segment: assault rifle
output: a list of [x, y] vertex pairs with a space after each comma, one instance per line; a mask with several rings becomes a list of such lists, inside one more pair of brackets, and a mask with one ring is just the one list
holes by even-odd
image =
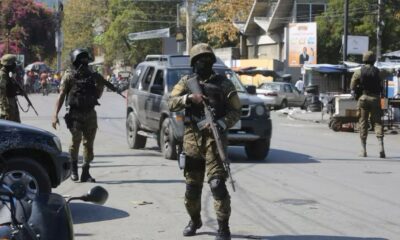
[[[204, 129], [208, 126], [211, 130], [214, 137], [219, 155], [223, 163], [225, 169], [228, 175], [230, 183], [234, 192], [235, 192], [235, 188], [234, 181], [230, 169], [230, 164], [229, 160], [226, 155], [222, 142], [219, 130], [217, 128], [216, 123], [214, 119], [213, 111], [211, 107], [204, 98], [202, 102], [204, 109], [205, 119], [197, 124], [200, 130]], [[194, 94], [203, 94], [198, 81], [197, 77], [193, 77], [188, 80], [188, 87], [190, 91]]]
[[13, 78], [11, 78], [14, 84], [17, 88], [18, 92], [25, 98], [28, 104], [28, 109], [26, 111], [20, 106], [23, 112], [27, 112], [29, 110], [30, 106], [38, 117], [39, 116], [36, 110], [33, 105], [28, 96], [22, 87], [16, 80], [16, 79], [12, 77]]
[[[115, 86], [106, 80], [102, 77], [101, 76], [104, 85], [109, 89], [114, 92], [115, 92], [124, 98], [126, 98], [125, 96], [121, 94]], [[77, 75], [82, 74], [86, 74], [88, 73], [83, 71], [85, 70], [81, 70], [82, 65], [83, 66], [82, 64], [77, 68], [79, 69], [74, 70], [74, 74]], [[92, 74], [92, 73], [89, 69], [90, 74]]]

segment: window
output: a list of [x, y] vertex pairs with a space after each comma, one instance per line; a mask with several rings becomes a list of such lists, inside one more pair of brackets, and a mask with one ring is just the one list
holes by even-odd
[[154, 71], [154, 67], [149, 67], [146, 73], [146, 74], [142, 80], [141, 88], [142, 90], [147, 91], [151, 82], [153, 75]]
[[296, 21], [299, 22], [311, 22], [315, 21], [315, 18], [325, 12], [326, 6], [326, 4], [316, 4], [302, 3], [296, 5]]
[[164, 71], [162, 70], [158, 70], [155, 77], [153, 85], [156, 85], [163, 86], [164, 82]]
[[292, 93], [293, 91], [290, 85], [286, 84], [285, 84], [284, 88], [284, 92], [288, 93]]
[[137, 67], [134, 71], [133, 75], [132, 76], [131, 74], [130, 85], [132, 88], [136, 88], [138, 84], [137, 85], [138, 81], [143, 74], [144, 73], [143, 68], [143, 66], [139, 66], [141, 67]]

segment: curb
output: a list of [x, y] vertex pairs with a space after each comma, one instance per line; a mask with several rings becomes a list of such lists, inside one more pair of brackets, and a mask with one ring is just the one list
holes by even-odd
[[290, 113], [292, 114], [287, 114], [288, 118], [295, 120], [307, 122], [309, 122], [323, 124], [327, 124], [328, 122], [328, 120], [323, 119], [319, 120], [305, 119], [298, 117], [294, 116], [297, 114]]

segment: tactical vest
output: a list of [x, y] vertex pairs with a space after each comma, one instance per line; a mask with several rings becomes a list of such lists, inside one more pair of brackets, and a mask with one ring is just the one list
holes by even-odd
[[382, 87], [379, 74], [379, 69], [374, 66], [367, 67], [363, 66], [361, 69], [360, 85], [362, 90], [363, 94], [371, 94], [378, 95], [382, 92]]
[[[222, 82], [226, 79], [220, 75], [213, 75], [209, 81], [205, 82], [200, 82], [200, 86], [204, 95], [208, 98], [209, 104], [213, 110], [214, 117], [216, 120], [221, 118], [225, 116], [227, 112], [227, 99], [223, 91], [222, 86]], [[192, 105], [185, 110], [193, 117], [200, 119], [204, 118], [203, 105]]]
[[11, 78], [9, 78], [7, 79], [6, 90], [6, 94], [8, 98], [13, 98], [17, 96], [18, 94], [18, 88], [15, 84]]
[[72, 110], [73, 109], [80, 111], [86, 111], [94, 109], [95, 106], [99, 104], [97, 100], [98, 98], [96, 89], [95, 80], [93, 74], [89, 73], [84, 75], [76, 74], [74, 75], [73, 84], [69, 92], [68, 97], [68, 104]]

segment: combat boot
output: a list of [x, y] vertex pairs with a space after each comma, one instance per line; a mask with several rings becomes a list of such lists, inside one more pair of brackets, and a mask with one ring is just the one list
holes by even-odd
[[70, 177], [72, 181], [79, 181], [78, 169], [78, 165], [77, 161], [72, 161], [71, 172], [71, 177]]
[[196, 233], [197, 229], [201, 228], [202, 226], [202, 222], [200, 218], [196, 220], [190, 220], [188, 224], [184, 229], [183, 232], [183, 236], [194, 236]]
[[359, 155], [361, 157], [367, 157], [366, 144], [366, 139], [361, 139], [362, 150], [361, 151]]
[[378, 139], [380, 146], [380, 150], [379, 155], [380, 153], [380, 158], [385, 158], [386, 156], [385, 157], [384, 145], [383, 138], [378, 138]]
[[219, 226], [217, 235], [216, 236], [215, 240], [231, 240], [231, 235], [229, 227], [229, 223], [228, 220], [226, 220], [222, 221], [218, 220], [218, 226]]
[[81, 182], [95, 182], [95, 179], [90, 175], [89, 170], [90, 166], [88, 164], [84, 164], [82, 167]]

